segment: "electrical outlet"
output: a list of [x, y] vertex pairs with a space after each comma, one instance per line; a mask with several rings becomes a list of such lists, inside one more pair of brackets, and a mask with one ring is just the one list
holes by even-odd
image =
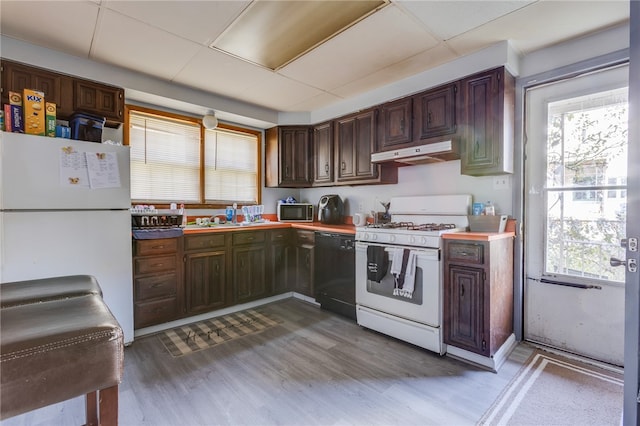
[[511, 176], [507, 175], [503, 175], [501, 176], [495, 176], [493, 179], [493, 189], [496, 190], [510, 190], [511, 188]]
[[364, 203], [360, 202], [358, 204], [358, 212], [363, 212], [364, 210], [363, 204]]

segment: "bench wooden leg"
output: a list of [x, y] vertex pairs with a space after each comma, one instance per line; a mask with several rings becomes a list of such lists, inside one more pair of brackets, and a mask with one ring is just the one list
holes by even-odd
[[118, 422], [118, 386], [117, 385], [98, 391], [91, 392], [86, 395], [86, 426], [117, 426]]
[[103, 389], [98, 392], [99, 406], [100, 426], [117, 426], [118, 422], [118, 385], [117, 385]]
[[86, 403], [86, 426], [98, 426], [98, 418], [97, 395], [97, 391], [88, 393], [85, 397]]

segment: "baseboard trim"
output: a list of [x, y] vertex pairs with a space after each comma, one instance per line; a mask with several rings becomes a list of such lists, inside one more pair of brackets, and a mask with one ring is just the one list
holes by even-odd
[[514, 333], [513, 332], [498, 350], [493, 357], [486, 357], [463, 349], [448, 345], [446, 355], [475, 365], [497, 373], [517, 344]]
[[144, 328], [138, 329], [134, 331], [134, 338], [141, 337], [160, 332], [173, 328], [178, 327], [195, 322], [217, 317], [236, 312], [257, 307], [277, 301], [293, 297], [297, 293], [290, 292], [285, 293], [258, 300], [221, 309], [173, 321]]

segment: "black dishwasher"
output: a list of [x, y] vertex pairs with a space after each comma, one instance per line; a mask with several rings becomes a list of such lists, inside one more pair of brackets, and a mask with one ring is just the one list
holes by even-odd
[[314, 278], [315, 296], [322, 309], [334, 312], [354, 320], [356, 319], [355, 293], [355, 240], [353, 235], [317, 231], [315, 235]]

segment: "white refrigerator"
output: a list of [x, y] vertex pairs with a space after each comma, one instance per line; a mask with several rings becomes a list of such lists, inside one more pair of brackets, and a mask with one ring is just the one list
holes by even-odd
[[0, 283], [67, 275], [86, 274], [95, 276], [103, 291], [104, 300], [122, 327], [126, 344], [133, 341], [133, 306], [131, 240], [129, 147], [3, 132], [0, 130]]

